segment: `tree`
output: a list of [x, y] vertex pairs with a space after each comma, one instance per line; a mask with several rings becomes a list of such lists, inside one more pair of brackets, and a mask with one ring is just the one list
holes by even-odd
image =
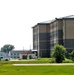
[[72, 61], [74, 61], [74, 50], [69, 54]]
[[5, 45], [1, 48], [1, 50], [2, 52], [9, 53], [9, 51], [12, 51], [15, 47], [13, 45], [7, 44]]
[[65, 58], [66, 48], [65, 48], [61, 45], [57, 45], [59, 44], [55, 45], [53, 49], [54, 51], [53, 50], [52, 55], [55, 59], [56, 63], [62, 63], [62, 62]]

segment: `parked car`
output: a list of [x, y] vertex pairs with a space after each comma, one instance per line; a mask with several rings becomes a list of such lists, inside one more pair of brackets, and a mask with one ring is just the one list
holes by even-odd
[[3, 52], [0, 52], [0, 60], [5, 60], [6, 61], [10, 60], [10, 58], [8, 54]]
[[7, 61], [11, 59], [8, 57], [9, 58], [5, 57], [7, 58], [3, 57], [0, 57], [0, 61], [1, 60]]

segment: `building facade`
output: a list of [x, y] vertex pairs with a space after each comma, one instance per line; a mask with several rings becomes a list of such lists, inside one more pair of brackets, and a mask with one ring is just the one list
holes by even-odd
[[54, 45], [57, 44], [63, 45], [67, 50], [68, 52], [72, 52], [70, 51], [74, 50], [74, 16], [72, 15], [70, 16], [68, 16], [60, 18], [56, 18], [53, 20], [40, 23], [39, 23], [33, 27], [33, 49], [36, 49], [38, 52], [38, 56], [43, 57], [48, 57], [51, 53], [53, 50]]
[[43, 23], [39, 23], [33, 27], [33, 48], [35, 51], [36, 49], [38, 53], [38, 57], [49, 57], [49, 50], [50, 52], [49, 47], [49, 41], [50, 43], [49, 38], [50, 40], [49, 35], [49, 23], [47, 22], [45, 23], [41, 22]]
[[32, 59], [37, 58], [36, 53], [35, 55], [35, 51], [29, 51], [31, 50], [24, 51], [20, 50], [16, 50], [14, 51], [10, 51], [9, 54], [10, 58], [14, 58], [23, 59]]

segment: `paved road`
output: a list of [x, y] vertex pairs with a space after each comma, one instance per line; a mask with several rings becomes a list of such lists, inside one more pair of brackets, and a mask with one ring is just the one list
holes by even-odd
[[59, 63], [59, 64], [54, 63], [50, 64], [52, 63], [48, 64], [12, 64], [15, 66], [58, 66], [62, 65], [60, 66], [65, 65], [63, 66], [68, 65], [69, 65], [73, 66], [74, 64], [74, 63], [61, 63], [63, 64]]

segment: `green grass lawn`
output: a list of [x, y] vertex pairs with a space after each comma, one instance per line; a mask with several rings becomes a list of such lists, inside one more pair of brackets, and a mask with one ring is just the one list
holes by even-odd
[[28, 61], [30, 60], [26, 61], [0, 61], [0, 75], [74, 75], [74, 66], [14, 66], [11, 64], [29, 64], [33, 63], [31, 64], [36, 63], [49, 63], [51, 61], [51, 57], [50, 59], [48, 58], [39, 58], [36, 60], [32, 60]]
[[51, 58], [37, 58], [39, 59], [29, 60], [25, 60], [21, 61], [23, 60], [15, 61], [0, 61], [1, 64], [26, 64], [39, 63], [49, 63], [51, 60]]
[[0, 75], [74, 75], [74, 66], [13, 66], [10, 64], [3, 64], [1, 65], [0, 66]]

